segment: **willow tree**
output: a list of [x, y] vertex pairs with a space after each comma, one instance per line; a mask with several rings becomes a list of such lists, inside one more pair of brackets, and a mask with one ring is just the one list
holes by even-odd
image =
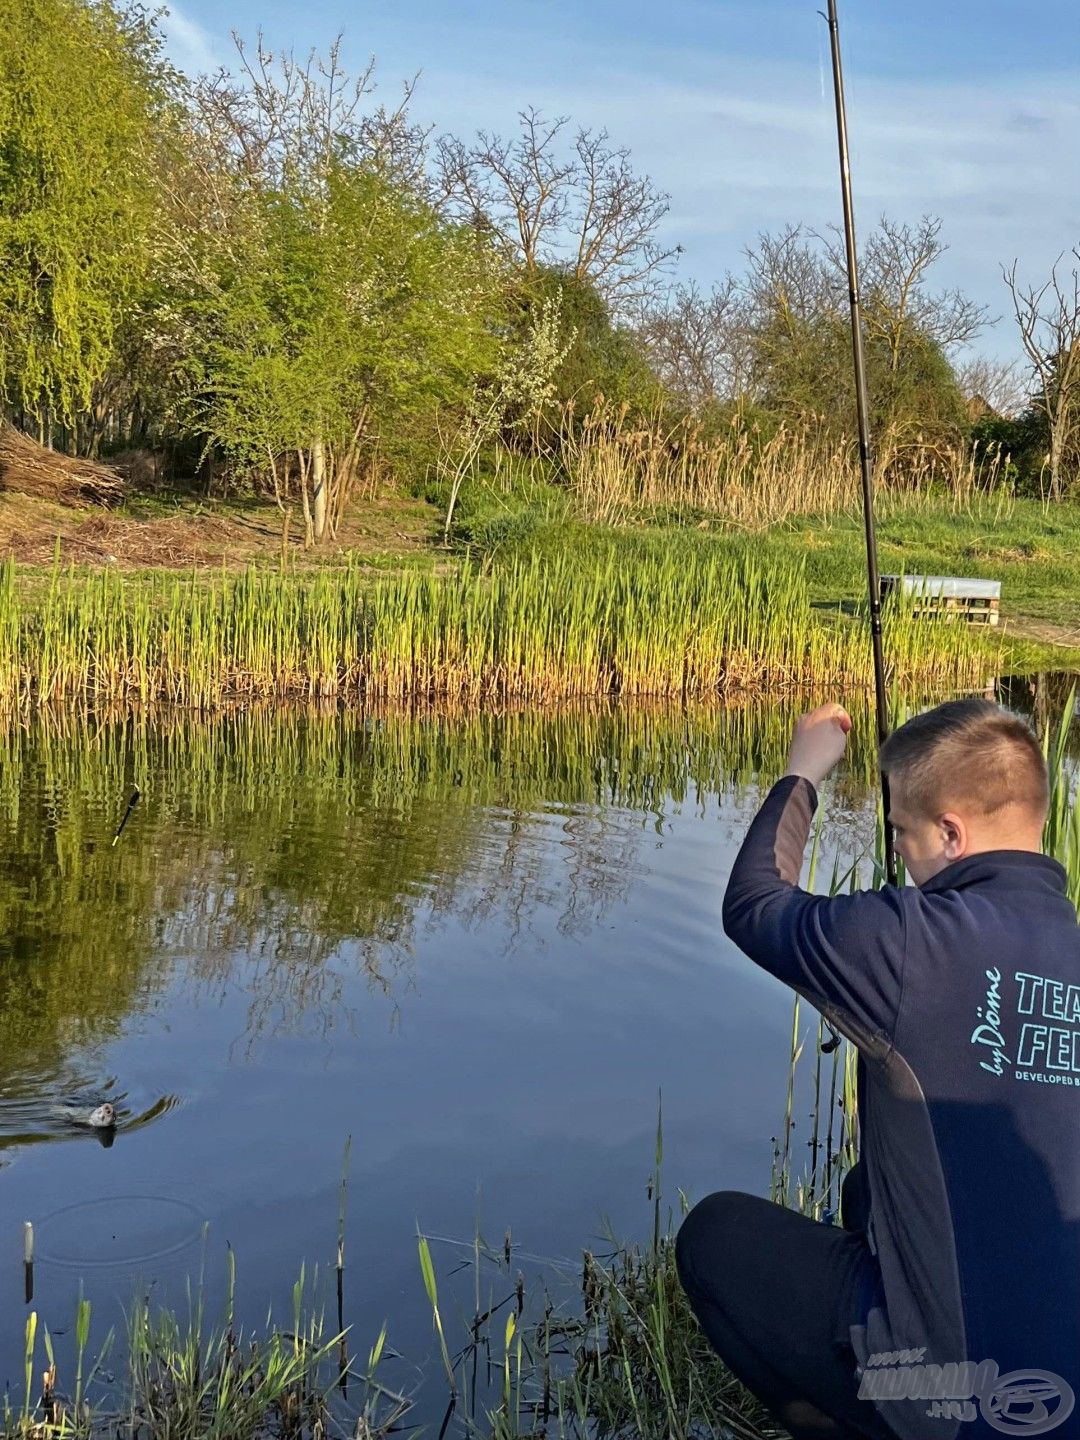
[[224, 237], [193, 252], [187, 238], [177, 252], [189, 336], [191, 420], [233, 460], [270, 471], [279, 500], [298, 490], [310, 542], [333, 537], [358, 479], [389, 436], [415, 426], [423, 414], [466, 397], [475, 374], [491, 362], [498, 342], [491, 321], [502, 288], [491, 246], [474, 232], [442, 219], [425, 194], [416, 157], [421, 141], [400, 110], [369, 112], [362, 103], [371, 88], [368, 74], [350, 82], [340, 68], [336, 46], [326, 61], [277, 59], [260, 47], [239, 83], [219, 78], [201, 87], [194, 123], [215, 178], [214, 215], [228, 214]]
[[96, 389], [114, 360], [117, 335], [142, 293], [151, 258], [151, 231], [158, 172], [151, 158], [168, 100], [170, 73], [161, 58], [159, 35], [141, 12], [122, 10], [110, 0], [8, 0], [0, 33], [0, 390], [8, 407], [36, 420], [45, 439], [55, 419], [72, 428], [93, 407]]

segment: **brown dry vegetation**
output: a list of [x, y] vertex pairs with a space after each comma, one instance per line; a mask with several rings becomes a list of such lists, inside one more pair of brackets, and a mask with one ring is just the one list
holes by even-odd
[[44, 447], [0, 417], [0, 491], [36, 497], [70, 507], [107, 506], [121, 503], [125, 494], [124, 479], [116, 469], [90, 460], [72, 457]]
[[[270, 504], [239, 506], [215, 504], [212, 512], [190, 499], [164, 514], [159, 503], [150, 512], [136, 504], [121, 511], [75, 510], [63, 504], [5, 492], [0, 495], [0, 558], [13, 558], [22, 565], [51, 564], [58, 539], [64, 559], [82, 566], [116, 565], [124, 569], [166, 568], [183, 569], [246, 565], [255, 562], [280, 563], [282, 548], [282, 515]], [[388, 494], [368, 503], [342, 525], [336, 548], [304, 552], [302, 525], [291, 525], [288, 543], [289, 565], [326, 565], [347, 551], [374, 556], [414, 553], [427, 543], [433, 532], [433, 513], [422, 502]]]
[[[857, 449], [850, 439], [813, 425], [780, 428], [767, 438], [738, 420], [719, 433], [707, 433], [702, 423], [691, 418], [667, 424], [661, 415], [635, 424], [627, 407], [598, 403], [578, 426], [573, 423], [573, 406], [567, 408], [559, 449], [567, 479], [583, 516], [597, 523], [626, 524], [661, 510], [674, 517], [708, 513], [735, 530], [761, 530], [807, 514], [831, 515], [857, 512], [862, 502]], [[990, 497], [1006, 499], [1002, 483], [1006, 459], [996, 448], [984, 452], [957, 439], [951, 443], [905, 442], [902, 433], [891, 427], [876, 437], [876, 469], [880, 502], [944, 494], [957, 509]]]
[[[304, 551], [302, 521], [294, 515], [286, 525], [283, 513], [267, 500], [244, 503], [208, 503], [190, 495], [171, 497], [159, 488], [159, 458], [146, 451], [128, 451], [107, 465], [73, 457], [42, 446], [13, 426], [0, 419], [0, 556], [29, 566], [52, 563], [58, 542], [64, 559], [81, 566], [179, 569], [242, 566], [265, 559], [280, 561], [287, 552], [289, 565], [333, 563], [335, 550]], [[389, 493], [370, 498], [339, 526], [336, 554], [406, 554], [426, 543], [434, 532], [431, 513], [423, 503]]]

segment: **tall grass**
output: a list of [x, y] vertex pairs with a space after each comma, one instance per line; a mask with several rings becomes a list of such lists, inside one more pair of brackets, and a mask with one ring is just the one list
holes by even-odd
[[[567, 1262], [552, 1262], [539, 1286], [526, 1287], [509, 1235], [504, 1249], [494, 1250], [479, 1237], [454, 1267], [473, 1269], [475, 1311], [464, 1343], [451, 1358], [450, 1401], [442, 1429], [477, 1440], [584, 1439], [601, 1436], [640, 1440], [684, 1440], [709, 1435], [750, 1440], [779, 1433], [764, 1410], [715, 1356], [699, 1329], [678, 1280], [674, 1260], [673, 1212], [669, 1211], [646, 1245], [623, 1245], [608, 1232], [597, 1251], [587, 1250], [573, 1279]], [[434, 1317], [439, 1314], [432, 1294], [437, 1282], [429, 1249], [421, 1245], [421, 1266]], [[660, 1179], [658, 1169], [649, 1184], [654, 1213]]]
[[[0, 570], [0, 700], [11, 706], [77, 699], [100, 703], [163, 701], [207, 710], [231, 699], [298, 697], [309, 699], [418, 699], [475, 703], [606, 695], [688, 697], [833, 684], [848, 687], [870, 684], [869, 650], [863, 625], [812, 609], [802, 561], [764, 565], [750, 547], [648, 546], [631, 558], [613, 544], [599, 544], [582, 553], [535, 554], [483, 572], [469, 565], [450, 575], [411, 572], [372, 582], [356, 566], [293, 577], [255, 570], [207, 579], [160, 572], [129, 580], [109, 569], [90, 576], [55, 568], [46, 588], [33, 595], [20, 583], [10, 560]], [[886, 649], [896, 681], [943, 686], [988, 684], [1001, 643], [964, 625], [931, 623], [890, 608]]]
[[1080, 799], [1076, 785], [1076, 768], [1070, 761], [1068, 754], [1069, 733], [1075, 711], [1076, 694], [1075, 687], [1069, 694], [1056, 730], [1052, 735], [1049, 725], [1044, 728], [1043, 749], [1050, 777], [1050, 803], [1043, 838], [1043, 851], [1060, 861], [1066, 871], [1069, 896], [1080, 911]]
[[[722, 430], [707, 429], [699, 419], [631, 419], [628, 407], [602, 402], [579, 420], [569, 409], [562, 428], [560, 454], [568, 484], [585, 518], [615, 525], [658, 514], [683, 520], [710, 513], [737, 529], [759, 529], [803, 514], [827, 515], [857, 510], [862, 502], [856, 440], [815, 424], [783, 426], [767, 436], [737, 416]], [[993, 449], [983, 452], [962, 442], [933, 444], [908, 438], [898, 429], [877, 436], [877, 469], [882, 497], [946, 495], [954, 509], [991, 502], [1000, 514], [1007, 513], [1012, 497], [1004, 481], [1007, 458]]]

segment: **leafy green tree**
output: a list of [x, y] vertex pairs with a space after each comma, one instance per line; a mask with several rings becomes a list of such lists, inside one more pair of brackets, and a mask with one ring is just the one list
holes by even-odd
[[156, 201], [158, 169], [152, 156], [170, 108], [174, 76], [162, 59], [160, 34], [143, 11], [122, 9], [110, 0], [8, 0], [0, 33], [0, 389], [7, 405], [37, 420], [45, 437], [54, 418], [71, 427], [93, 407], [97, 388], [114, 360], [118, 333], [142, 294], [153, 258], [150, 240]]
[[370, 130], [359, 110], [368, 77], [350, 83], [340, 69], [335, 47], [327, 62], [276, 60], [260, 47], [245, 88], [210, 85], [200, 95], [200, 138], [229, 218], [194, 256], [184, 241], [176, 252], [182, 325], [188, 337], [189, 416], [232, 460], [269, 469], [281, 500], [297, 485], [310, 541], [332, 537], [365, 466], [399, 434], [423, 423], [437, 407], [464, 401], [474, 376], [493, 362], [498, 342], [492, 321], [502, 282], [491, 248], [473, 231], [444, 221], [400, 166], [400, 150], [382, 143], [403, 133], [400, 121]]
[[971, 431], [971, 439], [975, 452], [976, 472], [984, 482], [1000, 470], [1018, 494], [1035, 496], [1039, 494], [1049, 448], [1048, 430], [1044, 411], [1031, 407], [1018, 416], [985, 415], [973, 423]]
[[586, 405], [592, 403], [598, 393], [615, 402], [642, 405], [655, 397], [660, 385], [649, 364], [642, 346], [634, 330], [614, 318], [602, 295], [591, 282], [559, 271], [543, 272], [531, 288], [526, 308], [531, 309], [535, 302], [534, 296], [555, 287], [561, 292], [563, 322], [575, 337], [557, 378], [560, 399]]
[[662, 384], [653, 371], [638, 333], [612, 315], [610, 306], [593, 283], [561, 267], [542, 265], [530, 272], [518, 272], [511, 285], [509, 343], [513, 349], [528, 344], [539, 317], [555, 306], [565, 345], [551, 379], [550, 393], [529, 430], [534, 445], [545, 448], [556, 442], [568, 414], [585, 414], [600, 400], [640, 411], [655, 404], [662, 393]]

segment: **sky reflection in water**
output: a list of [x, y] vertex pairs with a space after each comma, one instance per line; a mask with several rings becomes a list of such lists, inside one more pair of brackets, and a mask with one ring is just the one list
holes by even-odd
[[[0, 1214], [0, 1382], [19, 1383], [22, 1349], [21, 1221], [38, 1229], [35, 1307], [54, 1335], [70, 1325], [80, 1281], [93, 1301], [98, 1339], [140, 1283], [182, 1301], [182, 1280], [198, 1261], [204, 1221], [211, 1291], [220, 1285], [226, 1244], [237, 1252], [240, 1314], [261, 1321], [269, 1303], [285, 1306], [301, 1260], [333, 1268], [342, 1146], [350, 1133], [348, 1316], [364, 1349], [387, 1318], [392, 1343], [409, 1358], [395, 1379], [411, 1389], [432, 1352], [431, 1324], [416, 1263], [416, 1226], [433, 1236], [436, 1263], [449, 1269], [477, 1223], [494, 1242], [511, 1226], [521, 1265], [562, 1257], [572, 1272], [606, 1216], [619, 1234], [644, 1234], [658, 1090], [663, 1089], [668, 1190], [767, 1189], [773, 1136], [782, 1120], [791, 1010], [787, 993], [732, 949], [719, 926], [723, 883], [761, 789], [781, 773], [795, 708], [761, 706], [699, 713], [608, 709], [469, 718], [241, 713], [202, 725], [188, 718], [39, 721], [0, 740]], [[853, 705], [859, 739], [847, 771], [826, 794], [825, 856], [857, 853], [871, 838], [869, 722]], [[115, 1142], [104, 1147], [78, 1117], [106, 1098], [119, 1107]], [[134, 782], [144, 796], [116, 849], [110, 842]]]

